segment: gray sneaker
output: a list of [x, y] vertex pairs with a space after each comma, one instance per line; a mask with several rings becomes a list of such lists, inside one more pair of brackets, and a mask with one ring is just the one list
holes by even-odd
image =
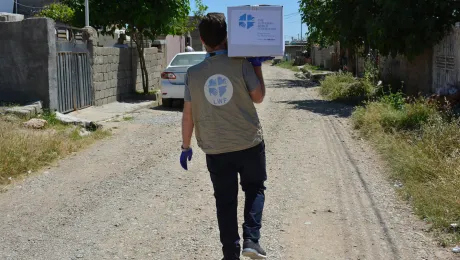
[[249, 239], [245, 239], [243, 243], [243, 248], [242, 255], [248, 257], [252, 259], [266, 259], [266, 253], [261, 247], [258, 243], [256, 243]]

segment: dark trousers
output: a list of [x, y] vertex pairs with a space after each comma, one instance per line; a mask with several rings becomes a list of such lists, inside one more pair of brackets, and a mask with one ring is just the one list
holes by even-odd
[[266, 166], [265, 144], [263, 142], [255, 147], [245, 150], [236, 152], [206, 156], [208, 170], [209, 170], [214, 189], [214, 194], [216, 201], [217, 215], [220, 234], [220, 239], [223, 246], [223, 251], [225, 259], [239, 259], [240, 251], [237, 214], [238, 192], [238, 172], [240, 175], [240, 183], [245, 194], [244, 220], [243, 229], [243, 239], [250, 239], [255, 242], [259, 242], [263, 208], [265, 197], [264, 193], [265, 189], [264, 183], [267, 179]]

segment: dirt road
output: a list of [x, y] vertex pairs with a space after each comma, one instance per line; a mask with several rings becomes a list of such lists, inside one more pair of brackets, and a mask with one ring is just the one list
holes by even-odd
[[[118, 127], [113, 137], [61, 162], [56, 166], [29, 177], [26, 181], [17, 183], [0, 196], [0, 259], [40, 260], [87, 259], [185, 259], [218, 260], [221, 256], [211, 183], [206, 169], [204, 155], [197, 148], [189, 172], [182, 171], [178, 161], [180, 143], [180, 111], [146, 110], [135, 113], [133, 121], [108, 124]], [[296, 79], [292, 71], [266, 66], [264, 72], [269, 89], [266, 101], [258, 107], [266, 139], [269, 175], [262, 243], [272, 260], [341, 259], [454, 259], [452, 254], [435, 246], [405, 203], [398, 202], [394, 189], [385, 179], [385, 173], [377, 157], [364, 142], [352, 136], [349, 121], [350, 109], [320, 100], [312, 86]]]

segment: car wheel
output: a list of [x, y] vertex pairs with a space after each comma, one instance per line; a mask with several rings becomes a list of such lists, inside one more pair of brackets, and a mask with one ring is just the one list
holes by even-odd
[[162, 105], [165, 107], [172, 107], [173, 102], [172, 101], [174, 100], [170, 99], [162, 99]]

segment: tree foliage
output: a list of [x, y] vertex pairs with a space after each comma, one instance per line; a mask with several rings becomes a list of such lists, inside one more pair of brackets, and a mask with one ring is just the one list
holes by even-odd
[[343, 46], [355, 49], [363, 47], [375, 49], [384, 55], [393, 54], [403, 54], [409, 57], [413, 57], [440, 41], [459, 19], [460, 3], [454, 0], [408, 0], [404, 1], [398, 0], [299, 0], [302, 19], [309, 27], [309, 39], [321, 45], [328, 45], [339, 40]]
[[75, 16], [75, 11], [70, 7], [64, 4], [57, 3], [53, 3], [44, 7], [40, 12], [35, 15], [35, 16], [40, 17], [45, 17], [50, 18], [58, 22], [67, 23], [72, 22]]
[[[105, 34], [113, 35], [116, 29], [120, 29], [124, 28], [126, 32], [136, 44], [141, 66], [144, 93], [148, 93], [149, 80], [144, 58], [144, 44], [146, 39], [155, 40], [157, 36], [170, 34], [177, 35], [181, 35], [191, 28], [189, 22], [190, 4], [189, 0], [120, 0], [116, 1], [110, 0], [90, 0], [90, 25], [94, 27], [102, 28], [102, 33]], [[84, 26], [84, 0], [64, 0], [65, 3], [74, 8], [76, 15], [73, 24], [80, 27]], [[202, 5], [201, 1], [197, 1], [198, 10], [194, 12], [198, 15], [204, 13], [208, 7]]]
[[192, 17], [186, 16], [178, 19], [178, 20], [174, 25], [175, 29], [174, 30], [178, 35], [182, 35], [192, 31], [197, 28], [198, 25], [201, 20], [204, 16], [208, 8], [207, 6], [202, 3], [202, 0], [195, 0], [195, 10], [193, 11], [193, 15]]

